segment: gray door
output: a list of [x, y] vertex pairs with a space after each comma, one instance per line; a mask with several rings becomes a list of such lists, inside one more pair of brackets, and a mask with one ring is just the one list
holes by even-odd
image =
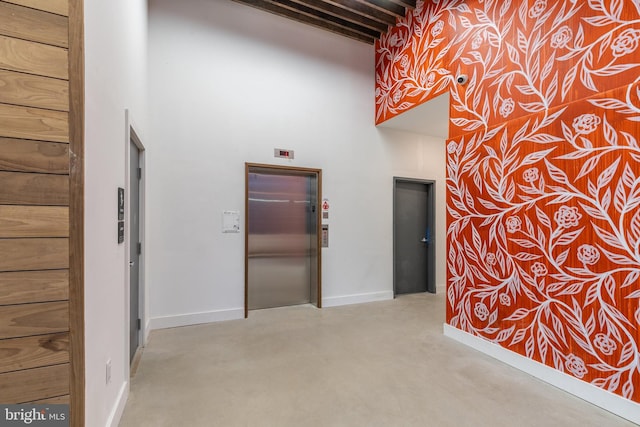
[[293, 174], [269, 171], [262, 169], [248, 169], [248, 197], [247, 278], [247, 297], [248, 309], [258, 309], [317, 302], [317, 271], [318, 267], [317, 246], [317, 179], [315, 175]]
[[433, 238], [434, 224], [434, 198], [432, 181], [422, 181], [394, 178], [394, 291], [395, 295], [430, 291], [435, 293], [435, 243]]
[[130, 260], [129, 264], [130, 268], [130, 360], [133, 358], [139, 346], [139, 284], [140, 248], [139, 244], [140, 240], [140, 176], [139, 172], [140, 164], [140, 153], [138, 148], [132, 140], [130, 143], [130, 181], [129, 183], [130, 195], [129, 205], [130, 209], [130, 227], [129, 231], [130, 253]]

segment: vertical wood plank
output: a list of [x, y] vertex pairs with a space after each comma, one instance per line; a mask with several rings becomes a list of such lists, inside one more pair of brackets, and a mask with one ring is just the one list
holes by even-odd
[[70, 129], [70, 228], [69, 251], [70, 279], [70, 304], [69, 304], [71, 364], [70, 393], [70, 427], [81, 427], [85, 425], [85, 379], [84, 336], [85, 332], [84, 321], [84, 159], [84, 29], [84, 0], [69, 0], [69, 54], [70, 100], [69, 125]]

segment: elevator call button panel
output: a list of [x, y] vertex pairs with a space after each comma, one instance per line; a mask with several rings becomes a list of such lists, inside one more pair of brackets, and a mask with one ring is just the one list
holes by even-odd
[[321, 235], [321, 239], [322, 247], [324, 248], [328, 248], [329, 246], [329, 225], [327, 224], [322, 224]]

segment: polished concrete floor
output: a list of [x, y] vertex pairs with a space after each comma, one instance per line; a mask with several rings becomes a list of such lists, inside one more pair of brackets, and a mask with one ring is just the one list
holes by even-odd
[[445, 303], [442, 291], [439, 295], [425, 294], [406, 296], [390, 301], [323, 309], [301, 306], [250, 312], [249, 319], [156, 331], [152, 333], [131, 386], [131, 392], [120, 427], [234, 426], [334, 426], [357, 427], [361, 426], [506, 427], [523, 426], [606, 427], [635, 425], [450, 339], [442, 335]]

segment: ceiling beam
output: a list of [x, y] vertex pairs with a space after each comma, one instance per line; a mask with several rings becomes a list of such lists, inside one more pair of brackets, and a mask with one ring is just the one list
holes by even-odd
[[321, 28], [365, 43], [372, 44], [380, 36], [373, 34], [369, 35], [368, 33], [376, 31], [361, 27], [362, 31], [340, 25], [331, 20], [323, 19], [308, 13], [302, 13], [299, 5], [291, 6], [292, 1], [286, 0], [287, 5], [282, 4], [285, 0], [274, 1], [276, 0], [233, 0], [239, 3], [241, 3], [291, 19]]
[[342, 8], [322, 0], [291, 0], [296, 3], [307, 6], [319, 11], [324, 12], [362, 26], [373, 29], [381, 33], [387, 31], [389, 26], [387, 23], [378, 21], [354, 12], [348, 9]]
[[360, 3], [365, 4], [384, 12], [389, 13], [393, 15], [398, 18], [404, 18], [406, 11], [404, 7], [394, 3], [392, 3], [387, 0], [355, 0]]
[[319, 19], [331, 25], [335, 25], [368, 36], [375, 38], [379, 38], [381, 33], [379, 30], [368, 28], [358, 24], [350, 22], [346, 20], [303, 5], [293, 0], [263, 0], [269, 3], [294, 11], [315, 19]]
[[416, 5], [416, 0], [388, 0], [396, 4], [406, 8], [410, 8], [415, 9]]
[[357, 0], [325, 0], [326, 3], [330, 3], [338, 7], [349, 10], [372, 19], [386, 24], [393, 27], [396, 23], [396, 16], [373, 7], [365, 3], [360, 2]]

